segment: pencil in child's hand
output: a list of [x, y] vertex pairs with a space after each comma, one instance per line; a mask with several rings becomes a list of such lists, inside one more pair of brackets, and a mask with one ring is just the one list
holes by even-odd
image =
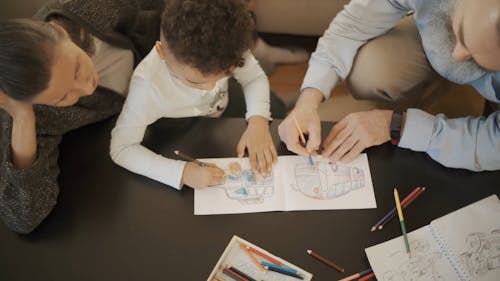
[[178, 150], [174, 150], [174, 153], [180, 157], [181, 158], [187, 161], [193, 162], [199, 165], [199, 166], [206, 167], [208, 166], [208, 164], [200, 161], [188, 155], [183, 153]]

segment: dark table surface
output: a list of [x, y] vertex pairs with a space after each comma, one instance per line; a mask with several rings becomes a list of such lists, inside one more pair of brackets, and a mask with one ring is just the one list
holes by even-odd
[[[372, 233], [368, 229], [394, 205], [392, 189], [397, 187], [402, 197], [417, 186], [426, 186], [428, 190], [404, 212], [408, 232], [430, 223], [434, 219], [492, 194], [500, 195], [500, 172], [486, 172], [476, 173], [459, 169], [448, 169], [436, 163], [425, 154], [397, 148], [389, 144], [367, 150], [377, 203], [377, 209], [359, 210], [300, 211], [227, 215], [193, 216], [193, 190], [187, 187], [180, 191], [122, 169], [113, 163], [109, 156], [110, 131], [115, 123], [112, 119], [71, 132], [65, 136], [60, 148], [60, 192], [57, 206], [39, 228], [29, 235], [18, 235], [8, 231], [4, 225], [0, 225], [0, 280], [206, 280], [232, 236], [237, 235], [313, 273], [313, 280], [336, 280], [345, 276], [318, 262], [306, 254], [306, 249], [312, 249], [344, 266], [347, 273], [355, 273], [369, 267], [364, 248], [401, 235], [399, 224], [394, 220], [381, 231]], [[236, 144], [247, 123], [242, 119], [182, 119], [173, 124], [162, 119], [148, 129], [144, 144], [157, 152], [172, 158], [174, 148], [201, 158], [236, 157]], [[275, 120], [270, 124], [279, 155], [289, 154], [276, 133], [279, 120]], [[323, 123], [323, 136], [333, 124]]]

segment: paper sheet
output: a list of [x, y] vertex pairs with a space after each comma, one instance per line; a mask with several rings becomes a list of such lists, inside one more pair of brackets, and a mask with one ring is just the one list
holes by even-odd
[[306, 157], [298, 156], [279, 156], [277, 165], [273, 169], [272, 175], [266, 178], [261, 178], [253, 174], [250, 169], [249, 160], [236, 158], [200, 159], [205, 162], [213, 163], [224, 169], [226, 173], [226, 179], [224, 184], [208, 188], [195, 190], [195, 215], [262, 212], [271, 211], [334, 209], [352, 209], [375, 208], [376, 204], [372, 181], [366, 154], [362, 154], [354, 161], [348, 164], [333, 164], [319, 156], [314, 158], [314, 166], [310, 165]]
[[447, 215], [432, 221], [431, 224], [409, 233], [408, 238], [410, 244], [411, 256], [406, 253], [402, 236], [366, 249], [366, 253], [378, 280], [389, 281], [397, 280], [408, 281], [416, 280], [431, 281], [496, 281], [500, 280], [500, 202], [497, 196], [493, 195]]
[[408, 234], [408, 239], [410, 244], [411, 256], [406, 253], [403, 238], [399, 237], [366, 249], [366, 253], [372, 268], [376, 275], [378, 281], [459, 281], [458, 276], [448, 262], [446, 258], [440, 251], [430, 232], [429, 226], [425, 226]]

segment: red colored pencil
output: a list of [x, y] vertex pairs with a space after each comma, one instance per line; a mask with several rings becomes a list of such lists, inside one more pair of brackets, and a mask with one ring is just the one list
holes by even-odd
[[249, 281], [249, 280], [240, 275], [233, 271], [229, 268], [225, 268], [223, 269], [223, 273], [225, 273], [227, 275], [240, 281]]
[[[376, 223], [371, 229], [372, 232], [376, 230], [378, 226], [386, 222], [392, 215], [396, 213], [396, 208], [393, 208], [392, 210], [388, 212], [385, 216]], [[420, 187], [416, 187], [415, 189], [402, 200], [402, 203], [408, 201], [410, 197], [414, 196], [417, 192], [418, 193], [421, 188]]]
[[[404, 209], [408, 206], [423, 193], [426, 189], [425, 187], [422, 187], [419, 191], [410, 198], [409, 197], [408, 200], [402, 200], [406, 202], [401, 202], [401, 207]], [[392, 214], [384, 221], [378, 226], [378, 230], [381, 230], [385, 224], [391, 220], [395, 217], [396, 217], [397, 212], [395, 212]]]
[[315, 258], [320, 261], [333, 268], [342, 273], [344, 273], [344, 268], [343, 268], [331, 261], [323, 257], [316, 253], [311, 250], [307, 250], [307, 253]]

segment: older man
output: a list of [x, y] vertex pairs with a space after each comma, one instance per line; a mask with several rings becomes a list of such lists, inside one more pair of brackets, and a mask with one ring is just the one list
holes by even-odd
[[[303, 130], [310, 135], [306, 148], [301, 145], [293, 119], [289, 115], [278, 128], [280, 136], [290, 150], [303, 155], [316, 152], [320, 144], [320, 122], [317, 109], [322, 100], [327, 99], [331, 91], [342, 79], [346, 79], [355, 98], [367, 98], [377, 100], [394, 101], [421, 94], [423, 85], [434, 79], [435, 72], [447, 79], [456, 83], [472, 85], [484, 98], [498, 103], [500, 98], [500, 0], [443, 0], [437, 1], [415, 0], [352, 0], [335, 18], [319, 42], [316, 50], [313, 54], [302, 87], [302, 92], [293, 112]], [[323, 143], [323, 156], [328, 157], [333, 161], [349, 162], [361, 153], [365, 148], [390, 141], [400, 147], [423, 152], [447, 167], [464, 168], [475, 171], [500, 169], [500, 110], [486, 117], [449, 119], [441, 114], [434, 116], [417, 109], [408, 109], [408, 112], [395, 112], [391, 110], [375, 110], [350, 114], [335, 125]]]

